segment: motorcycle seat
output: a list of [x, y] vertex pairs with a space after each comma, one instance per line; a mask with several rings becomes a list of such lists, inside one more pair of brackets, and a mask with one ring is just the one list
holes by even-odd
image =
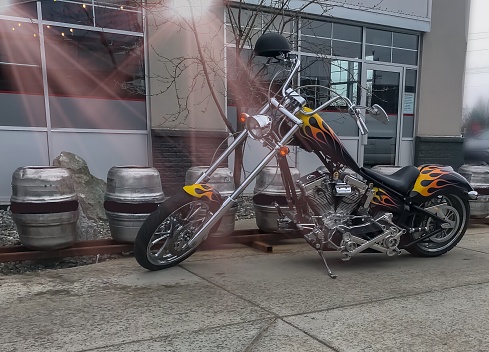
[[403, 195], [407, 195], [411, 191], [418, 176], [420, 172], [418, 168], [414, 166], [405, 166], [394, 173], [390, 175], [382, 174], [371, 169], [361, 167], [361, 172], [372, 179], [402, 194]]

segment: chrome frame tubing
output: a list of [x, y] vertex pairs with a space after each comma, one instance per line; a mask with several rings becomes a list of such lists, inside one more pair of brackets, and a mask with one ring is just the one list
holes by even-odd
[[234, 150], [234, 149], [246, 139], [249, 132], [245, 129], [235, 138], [233, 142], [220, 156], [206, 171], [202, 173], [202, 174], [197, 180], [194, 184], [206, 183], [208, 182], [212, 174], [218, 167]]
[[[202, 174], [197, 180], [194, 184], [204, 183], [208, 182], [212, 174], [218, 167], [235, 149], [235, 148], [247, 138], [248, 132], [245, 128], [234, 140], [232, 144], [226, 149], [212, 165], [204, 172]], [[263, 114], [269, 110], [271, 104], [267, 103], [263, 105], [258, 114]]]
[[279, 152], [279, 149], [290, 141], [295, 133], [299, 130], [300, 126], [295, 124], [282, 139], [258, 165], [233, 193], [227, 198], [216, 212], [189, 242], [189, 246], [193, 246], [198, 241], [207, 234], [209, 229], [213, 227], [219, 220], [232, 206], [235, 202], [237, 198], [251, 183], [257, 176]]

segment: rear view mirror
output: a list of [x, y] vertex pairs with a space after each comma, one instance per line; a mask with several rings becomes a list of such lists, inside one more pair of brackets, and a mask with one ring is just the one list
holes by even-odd
[[377, 104], [375, 104], [371, 107], [366, 109], [370, 116], [374, 118], [378, 121], [384, 124], [386, 124], [390, 121], [387, 114], [383, 108]]

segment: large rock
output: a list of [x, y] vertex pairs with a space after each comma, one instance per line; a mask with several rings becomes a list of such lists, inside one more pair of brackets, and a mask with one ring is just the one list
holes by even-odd
[[104, 195], [106, 188], [106, 182], [91, 175], [86, 162], [81, 157], [69, 152], [63, 151], [60, 155], [53, 160], [53, 166], [63, 167], [69, 169], [73, 175], [74, 186], [79, 198], [80, 205], [86, 217], [90, 220], [97, 221], [106, 219], [104, 208]]
[[106, 182], [95, 177], [90, 172], [87, 163], [79, 156], [69, 152], [63, 151], [60, 155], [53, 160], [53, 166], [62, 167], [68, 169], [72, 172], [72, 177], [76, 193], [77, 193], [80, 206], [80, 217], [77, 226], [77, 233], [76, 237], [77, 241], [90, 240], [107, 237], [97, 229], [97, 224], [107, 221], [104, 208], [104, 195], [106, 188]]

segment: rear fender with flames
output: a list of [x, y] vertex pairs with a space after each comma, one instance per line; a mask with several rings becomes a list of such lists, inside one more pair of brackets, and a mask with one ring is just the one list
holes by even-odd
[[408, 198], [408, 201], [416, 204], [420, 204], [425, 202], [440, 195], [447, 194], [455, 194], [461, 196], [462, 198], [469, 199], [468, 192], [475, 191], [465, 178], [458, 173], [454, 171], [452, 167], [439, 165], [422, 165], [418, 167], [420, 173]]

